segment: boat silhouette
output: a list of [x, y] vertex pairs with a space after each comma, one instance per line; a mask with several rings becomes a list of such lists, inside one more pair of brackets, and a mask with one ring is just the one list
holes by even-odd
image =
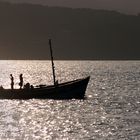
[[58, 83], [58, 81], [56, 81], [55, 70], [53, 59], [52, 47], [51, 43], [51, 39], [49, 39], [50, 52], [51, 56], [52, 67], [53, 79], [54, 84], [49, 86], [39, 86], [32, 88], [31, 87], [19, 89], [7, 89], [1, 88], [0, 91], [0, 99], [33, 99], [31, 98], [40, 99], [83, 99], [85, 98], [85, 94], [86, 90], [90, 77], [90, 76], [84, 78], [78, 79], [75, 80], [62, 83]]

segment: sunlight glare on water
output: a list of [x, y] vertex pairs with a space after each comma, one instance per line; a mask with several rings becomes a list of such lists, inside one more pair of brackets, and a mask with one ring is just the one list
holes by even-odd
[[[110, 140], [119, 139], [123, 140], [130, 139], [140, 140], [140, 67], [140, 61], [55, 61], [56, 72], [56, 76], [59, 82], [63, 82], [80, 78], [90, 75], [91, 77], [86, 93], [87, 100], [41, 100], [37, 99], [23, 100], [0, 100], [0, 139], [12, 139], [16, 140], [25, 139], [30, 140], [39, 139], [43, 140], [50, 139], [50, 140], [57, 139], [79, 140], [100, 139]], [[15, 79], [16, 88], [19, 88], [18, 84], [19, 80], [19, 74], [23, 72], [24, 83], [29, 82], [34, 85], [43, 84], [53, 84], [51, 64], [49, 61], [0, 61], [0, 85], [2, 85], [6, 88], [10, 88], [10, 81], [9, 74], [12, 73]]]
[[8, 61], [4, 60], [6, 61], [0, 61], [0, 66], [1, 71], [0, 76], [0, 85], [3, 85], [5, 89], [6, 88], [10, 88], [10, 74], [13, 74], [15, 83], [15, 88], [18, 88], [19, 78], [19, 76], [22, 72], [24, 80], [24, 84], [28, 82], [29, 82], [34, 85], [37, 85], [38, 83], [43, 84], [51, 84], [52, 76], [51, 78], [52, 73], [51, 68], [51, 63], [48, 61], [15, 61]]

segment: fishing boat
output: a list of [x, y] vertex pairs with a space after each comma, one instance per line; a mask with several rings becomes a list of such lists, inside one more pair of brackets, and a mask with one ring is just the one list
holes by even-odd
[[30, 88], [26, 89], [27, 88], [21, 89], [0, 89], [0, 99], [30, 99], [34, 98], [43, 99], [84, 99], [85, 95], [85, 91], [89, 80], [89, 77], [87, 77], [85, 78], [76, 80], [59, 84], [57, 85], [46, 86], [42, 86], [34, 88]]
[[5, 89], [1, 88], [0, 91], [0, 99], [33, 99], [31, 98], [40, 99], [83, 99], [85, 98], [85, 94], [86, 90], [90, 77], [91, 76], [84, 77], [86, 78], [77, 79], [75, 80], [62, 83], [58, 83], [58, 81], [56, 81], [55, 73], [55, 69], [53, 59], [52, 47], [51, 43], [51, 39], [49, 39], [50, 52], [51, 56], [52, 67], [53, 79], [54, 84], [49, 86], [44, 85], [40, 85], [35, 87], [28, 86], [28, 88], [16, 89]]

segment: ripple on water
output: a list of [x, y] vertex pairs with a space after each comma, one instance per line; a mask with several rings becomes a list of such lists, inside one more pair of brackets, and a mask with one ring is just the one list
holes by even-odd
[[[91, 75], [91, 77], [86, 94], [87, 98], [86, 100], [38, 100], [33, 99], [31, 100], [0, 100], [0, 139], [45, 139], [76, 139], [82, 139], [86, 140], [91, 139], [140, 139], [140, 91], [140, 61], [127, 61], [123, 62], [119, 61], [111, 62], [113, 61], [87, 61], [65, 61], [55, 61], [57, 73], [56, 74], [58, 78], [61, 82]], [[13, 73], [16, 83], [18, 83], [18, 76], [20, 73], [24, 73], [24, 78], [25, 82], [29, 81], [33, 84], [43, 83], [51, 84], [52, 80], [50, 62], [48, 61], [21, 61], [0, 61], [1, 70], [0, 77], [0, 84], [4, 84], [4, 87], [9, 87], [10, 82], [9, 79], [9, 74]]]

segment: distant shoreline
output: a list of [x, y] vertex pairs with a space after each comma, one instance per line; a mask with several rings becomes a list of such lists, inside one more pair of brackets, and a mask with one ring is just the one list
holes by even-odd
[[50, 53], [49, 49], [48, 40], [50, 37], [52, 40], [53, 54], [55, 60], [140, 60], [140, 43], [139, 39], [140, 33], [140, 15], [135, 16], [122, 14], [118, 12], [105, 10], [81, 9], [66, 8], [58, 7], [52, 7], [36, 5], [28, 4], [16, 4], [0, 2], [0, 15], [1, 19], [0, 28], [0, 59], [17, 60], [50, 60]]

